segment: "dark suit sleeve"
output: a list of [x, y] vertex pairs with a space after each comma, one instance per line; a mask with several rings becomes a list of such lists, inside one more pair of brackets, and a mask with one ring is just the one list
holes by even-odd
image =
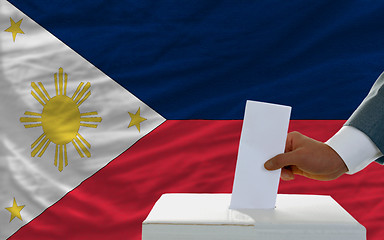
[[[384, 152], [384, 73], [382, 73], [379, 78], [375, 82], [366, 98], [363, 101], [348, 120], [345, 125], [354, 127], [365, 133], [376, 145], [383, 154]], [[375, 161], [384, 164], [384, 157], [382, 157], [378, 159]]]

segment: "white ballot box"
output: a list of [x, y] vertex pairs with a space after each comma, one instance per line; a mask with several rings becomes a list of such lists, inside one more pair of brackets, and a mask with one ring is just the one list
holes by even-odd
[[229, 209], [232, 194], [164, 194], [156, 203], [142, 225], [142, 240], [149, 240], [366, 240], [366, 229], [360, 224], [337, 203], [330, 196], [277, 194], [276, 209], [251, 209], [235, 210]]

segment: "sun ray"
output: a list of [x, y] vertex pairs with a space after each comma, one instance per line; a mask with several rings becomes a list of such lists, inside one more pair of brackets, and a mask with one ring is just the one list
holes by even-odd
[[[85, 123], [83, 122], [101, 122], [102, 120], [102, 118], [100, 117], [81, 117], [80, 124], [80, 126], [86, 127], [97, 128], [98, 125], [97, 124], [93, 124]], [[84, 113], [79, 116], [86, 116], [95, 115], [98, 113], [96, 112], [87, 112], [89, 113]]]
[[63, 169], [63, 145], [58, 146], [60, 147], [59, 156], [59, 165], [58, 169], [61, 173]]
[[98, 125], [96, 124], [92, 124], [80, 123], [80, 126], [86, 127], [97, 128]]
[[48, 100], [41, 90], [39, 88], [35, 83], [36, 82], [32, 82], [31, 85], [32, 87], [37, 93], [40, 97], [45, 103], [45, 105], [48, 101]]
[[38, 83], [40, 87], [43, 91], [49, 100], [50, 99], [51, 99], [50, 95], [49, 95], [44, 86], [41, 82], [38, 82]]
[[64, 86], [64, 95], [66, 96], [67, 83], [68, 77], [67, 73], [65, 73]]
[[91, 92], [89, 91], [82, 100], [77, 103], [77, 106], [80, 106], [91, 94]]
[[40, 124], [28, 124], [24, 125], [25, 128], [29, 128], [38, 127], [42, 126], [42, 123], [38, 123]]
[[45, 104], [32, 90], [31, 92], [32, 96], [43, 106], [45, 106]]
[[63, 95], [63, 69], [61, 68], [59, 68], [59, 89], [60, 95]]
[[59, 92], [57, 80], [57, 73], [55, 73], [54, 76], [55, 85], [56, 95], [57, 97], [59, 94]]
[[64, 151], [65, 165], [66, 167], [68, 164], [67, 151], [66, 144], [64, 146]]
[[90, 88], [91, 85], [88, 81], [85, 86], [83, 88], [79, 93], [78, 96], [74, 99], [74, 103], [75, 101], [76, 103], [82, 98], [86, 91]]
[[79, 154], [82, 159], [84, 156], [82, 152], [81, 152], [79, 148], [76, 144], [74, 140], [71, 141], [74, 146]]
[[77, 136], [86, 144], [88, 148], [91, 148], [91, 145], [82, 137], [83, 136], [78, 133]]
[[102, 120], [102, 118], [100, 117], [87, 117], [85, 118], [81, 118], [81, 120], [79, 121], [84, 122], [101, 122]]
[[36, 145], [39, 141], [40, 143], [40, 141], [44, 136], [45, 138], [46, 133], [42, 133], [44, 134], [40, 135], [40, 137], [36, 139], [34, 143], [32, 144], [31, 145], [31, 149], [33, 149]]
[[58, 149], [58, 145], [56, 144], [55, 152], [55, 156], [54, 165], [57, 166], [57, 161]]
[[74, 98], [80, 90], [84, 84], [82, 81], [78, 86], [75, 92], [71, 98], [71, 99], [75, 99]]
[[20, 122], [41, 122], [41, 118], [26, 117], [21, 117], [20, 120]]
[[92, 115], [96, 115], [99, 113], [95, 111], [93, 112], [91, 112], [81, 113], [80, 116], [87, 116]]
[[45, 152], [47, 148], [51, 142], [49, 139], [39, 154], [38, 157], [42, 157], [42, 156]]
[[42, 114], [40, 113], [38, 113], [26, 111], [24, 114], [26, 115], [35, 116], [42, 116]]
[[92, 156], [91, 155], [87, 148], [76, 138], [74, 138], [74, 139], [78, 145], [84, 153], [88, 158]]
[[31, 152], [31, 156], [33, 157], [40, 151], [43, 146], [48, 140], [48, 139], [45, 135], [42, 140], [35, 149]]
[[62, 79], [62, 75], [59, 74], [59, 79], [57, 79], [57, 73], [55, 73], [54, 76], [55, 80], [56, 96], [63, 95], [62, 92], [62, 87], [63, 89], [62, 84], [63, 86]]

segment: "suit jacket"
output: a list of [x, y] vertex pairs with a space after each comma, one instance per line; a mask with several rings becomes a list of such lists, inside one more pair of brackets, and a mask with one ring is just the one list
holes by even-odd
[[[352, 126], [358, 129], [366, 134], [376, 145], [383, 154], [384, 152], [384, 73], [382, 73], [376, 81], [372, 87], [369, 93], [360, 105], [354, 112], [348, 120], [345, 125]], [[376, 161], [384, 165], [384, 157], [377, 159]]]

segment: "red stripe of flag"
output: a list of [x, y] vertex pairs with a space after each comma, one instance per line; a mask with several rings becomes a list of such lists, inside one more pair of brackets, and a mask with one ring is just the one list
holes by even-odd
[[[72, 191], [30, 223], [25, 226], [9, 239], [13, 240], [22, 239], [37, 239], [41, 240], [56, 239], [120, 239], [141, 240], [141, 224], [158, 198], [164, 193], [231, 193], [242, 121], [238, 120], [168, 120], [78, 187]], [[330, 195], [354, 217], [368, 229], [368, 240], [380, 240], [384, 234], [384, 230], [380, 225], [384, 220], [384, 187], [383, 168], [373, 162], [367, 169], [352, 176], [345, 175], [335, 181], [323, 182], [306, 179], [301, 177], [289, 182], [281, 182], [279, 192], [286, 193], [321, 194]], [[342, 125], [345, 120], [291, 120], [289, 131], [299, 131], [320, 141], [327, 141]]]

